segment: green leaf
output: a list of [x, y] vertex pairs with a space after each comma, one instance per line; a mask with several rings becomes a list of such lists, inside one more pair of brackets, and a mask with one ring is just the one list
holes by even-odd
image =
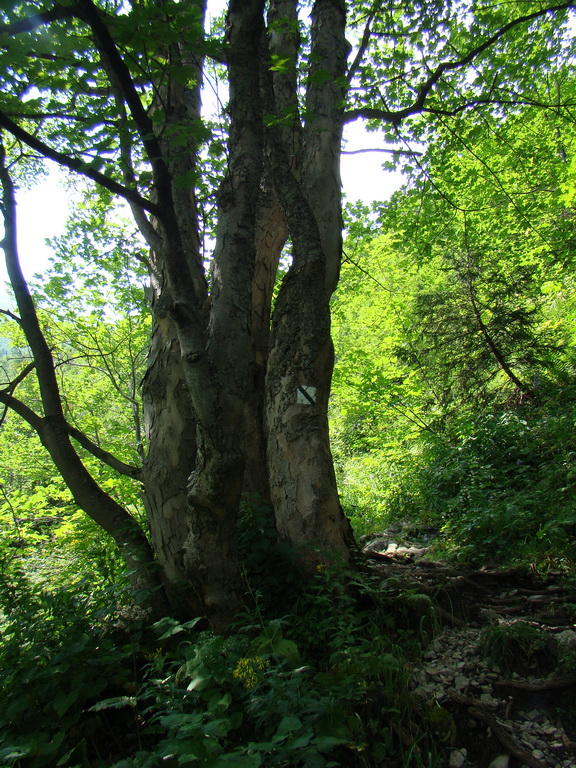
[[232, 753], [208, 759], [204, 764], [208, 768], [259, 768], [263, 763], [263, 755], [259, 752], [248, 754], [242, 750], [241, 754]]
[[285, 72], [290, 70], [291, 63], [291, 59], [288, 57], [283, 57], [272, 53], [271, 58], [272, 65], [269, 67], [270, 71]]
[[289, 734], [299, 730], [302, 728], [302, 723], [300, 719], [293, 715], [289, 715], [283, 717], [276, 731], [274, 738], [287, 736]]
[[74, 690], [67, 694], [60, 692], [54, 697], [53, 706], [59, 717], [62, 718], [63, 716], [77, 700], [79, 695], [79, 691]]
[[109, 709], [120, 709], [126, 707], [135, 707], [137, 703], [136, 697], [126, 696], [122, 696], [120, 697], [115, 697], [103, 700], [91, 706], [88, 711], [96, 712]]

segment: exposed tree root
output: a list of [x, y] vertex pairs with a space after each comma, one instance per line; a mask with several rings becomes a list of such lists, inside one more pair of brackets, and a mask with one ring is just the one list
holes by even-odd
[[576, 673], [551, 677], [538, 683], [530, 683], [525, 681], [509, 680], [498, 681], [494, 683], [494, 689], [511, 689], [537, 693], [566, 688], [576, 684]]
[[524, 748], [520, 743], [500, 722], [481, 701], [455, 693], [450, 693], [449, 696], [451, 700], [468, 708], [468, 713], [474, 718], [488, 725], [494, 735], [502, 745], [505, 750], [530, 768], [547, 768], [547, 763], [540, 760], [534, 757], [531, 752]]

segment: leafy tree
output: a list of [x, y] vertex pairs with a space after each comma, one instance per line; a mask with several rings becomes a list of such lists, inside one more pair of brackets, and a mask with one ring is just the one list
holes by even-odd
[[[564, 71], [572, 53], [564, 27], [570, 4], [449, 4], [425, 1], [399, 5], [359, 2], [348, 8], [342, 0], [317, 0], [298, 17], [296, 0], [230, 0], [224, 34], [204, 34], [205, 1], [132, 3], [24, 0], [4, 6], [1, 42], [3, 76], [0, 115], [4, 143], [0, 157], [5, 235], [3, 243], [22, 327], [32, 354], [42, 402], [36, 411], [15, 396], [19, 375], [4, 387], [1, 398], [37, 431], [79, 506], [114, 537], [127, 559], [135, 587], [148, 589], [154, 610], [207, 615], [215, 629], [225, 628], [244, 602], [235, 524], [242, 491], [252, 491], [271, 502], [280, 536], [298, 549], [307, 568], [318, 562], [317, 545], [328, 551], [322, 559], [349, 559], [350, 529], [340, 507], [328, 437], [327, 407], [333, 364], [329, 302], [338, 281], [341, 252], [341, 200], [339, 161], [342, 127], [348, 121], [365, 118], [400, 145], [409, 136], [423, 141], [434, 132], [437, 118], [465, 117], [476, 125], [504, 109], [528, 103], [563, 111], [568, 103], [561, 88], [553, 99], [533, 72]], [[97, 482], [72, 440], [121, 471], [123, 466], [73, 429], [63, 405], [52, 352], [18, 264], [14, 186], [31, 153], [48, 158], [127, 202], [149, 250], [153, 323], [143, 392], [147, 429], [147, 453], [141, 469], [152, 548], [136, 519]], [[229, 90], [225, 163], [204, 166], [201, 157], [220, 157], [223, 142], [200, 117], [202, 75], [211, 60], [224, 64]], [[203, 255], [202, 201], [216, 201], [216, 238], [208, 272]], [[279, 258], [289, 236], [293, 257], [273, 302]], [[358, 42], [351, 54], [346, 35]]]
[[481, 135], [471, 130], [455, 132], [453, 125], [445, 129], [420, 163], [425, 174], [410, 192], [399, 196], [389, 215], [404, 250], [407, 244], [415, 263], [420, 264], [421, 280], [414, 296], [401, 356], [441, 383], [443, 407], [503, 400], [515, 394], [530, 398], [545, 381], [556, 381], [560, 367], [570, 360], [573, 343], [571, 299], [573, 288], [573, 241], [567, 223], [573, 216], [563, 193], [569, 178], [568, 158], [574, 153], [575, 130], [574, 121], [529, 108], [522, 109]]
[[[389, 203], [366, 212], [352, 209], [341, 288], [334, 300], [335, 338], [339, 360], [333, 402], [337, 454], [346, 502], [353, 505], [359, 525], [372, 531], [390, 516], [417, 517], [441, 527], [458, 555], [481, 562], [530, 556], [557, 562], [571, 558], [574, 505], [573, 438], [567, 426], [574, 419], [574, 290], [571, 177], [575, 130], [572, 119], [524, 106], [481, 132], [448, 124], [418, 157], [419, 175]], [[360, 324], [368, 332], [361, 337], [353, 331]]]

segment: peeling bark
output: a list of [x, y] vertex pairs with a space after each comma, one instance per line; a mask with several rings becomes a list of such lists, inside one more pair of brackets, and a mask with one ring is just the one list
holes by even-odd
[[179, 615], [188, 617], [202, 614], [203, 609], [197, 596], [190, 586], [184, 565], [184, 548], [189, 531], [187, 489], [188, 479], [194, 467], [196, 450], [196, 426], [181, 368], [179, 344], [169, 320], [166, 316], [163, 320], [156, 322], [151, 341], [148, 370], [143, 383], [143, 398], [146, 417], [145, 422], [148, 450], [143, 466], [144, 496], [153, 547], [157, 555], [161, 577], [173, 610]]
[[312, 66], [330, 71], [331, 78], [320, 77], [316, 86], [312, 70], [307, 98], [308, 120], [303, 133], [303, 165], [297, 169], [291, 159], [291, 148], [280, 128], [270, 130], [276, 192], [285, 211], [294, 249], [293, 263], [282, 285], [273, 314], [271, 347], [267, 376], [267, 408], [268, 458], [272, 497], [279, 533], [289, 542], [306, 550], [303, 559], [312, 563], [325, 559], [350, 560], [351, 528], [341, 509], [330, 449], [327, 412], [334, 358], [330, 329], [329, 298], [337, 282], [341, 255], [341, 194], [338, 162], [342, 132], [342, 117], [339, 103], [344, 96], [338, 83], [345, 73], [347, 45], [344, 37], [345, 9], [341, 0], [316, 0], [312, 14]]

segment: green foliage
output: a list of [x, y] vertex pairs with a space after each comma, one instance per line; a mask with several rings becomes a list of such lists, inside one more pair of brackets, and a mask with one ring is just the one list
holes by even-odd
[[265, 616], [275, 616], [284, 608], [288, 610], [296, 598], [302, 585], [302, 577], [293, 551], [279, 540], [271, 507], [258, 498], [245, 498], [241, 505], [238, 524], [238, 547], [247, 589], [251, 600], [255, 601], [261, 614]]
[[[384, 206], [348, 208], [348, 239], [340, 289], [333, 302], [334, 332], [338, 359], [331, 413], [336, 465], [344, 504], [358, 534], [378, 531], [393, 518], [427, 522], [441, 531], [436, 551], [480, 564], [524, 561], [572, 569], [576, 518], [574, 476], [574, 428], [576, 393], [574, 389], [576, 296], [573, 265], [574, 254], [571, 163], [576, 139], [573, 120], [561, 110], [548, 112], [525, 106], [506, 118], [484, 114], [482, 128], [460, 115], [443, 118], [436, 134], [411, 171], [412, 182]], [[574, 81], [567, 77], [561, 87], [572, 94]]]
[[281, 619], [259, 622], [257, 611], [252, 622], [227, 638], [196, 630], [197, 620], [180, 624], [169, 617], [131, 638], [121, 626], [111, 633], [111, 623], [98, 620], [96, 606], [88, 607], [81, 594], [32, 592], [22, 573], [10, 589], [5, 581], [0, 594], [3, 609], [13, 605], [3, 630], [1, 690], [4, 700], [0, 746], [3, 764], [25, 768], [47, 768], [54, 765], [99, 768], [155, 768], [161, 766], [287, 766], [317, 768], [382, 764], [430, 767], [428, 753], [440, 752], [427, 732], [428, 717], [409, 693], [409, 665], [397, 639], [406, 648], [412, 635], [389, 621], [387, 600], [359, 581], [351, 591], [349, 574], [321, 567], [292, 612]]
[[441, 546], [444, 552], [476, 564], [527, 562], [568, 566], [573, 565], [573, 541], [576, 530], [576, 483], [574, 430], [575, 410], [570, 396], [567, 401], [561, 397], [554, 409], [549, 401], [544, 408], [528, 404], [522, 409], [486, 415], [449, 441], [430, 443], [419, 464], [415, 464], [402, 480], [412, 499], [410, 513], [442, 529]]
[[33, 768], [42, 766], [103, 765], [97, 758], [97, 744], [100, 737], [114, 743], [117, 724], [110, 718], [86, 710], [106, 692], [126, 690], [134, 685], [133, 655], [136, 649], [129, 645], [118, 645], [95, 629], [95, 622], [107, 615], [115, 591], [93, 595], [87, 584], [47, 590], [32, 583], [20, 566], [2, 557], [0, 577], [0, 609], [2, 617], [0, 652], [0, 688], [3, 704], [0, 720], [0, 754], [3, 765], [29, 766]]
[[501, 668], [504, 673], [521, 672], [537, 663], [537, 654], [544, 649], [546, 644], [546, 638], [540, 629], [533, 625], [522, 621], [490, 627], [483, 630], [480, 640], [480, 651], [482, 655]]

